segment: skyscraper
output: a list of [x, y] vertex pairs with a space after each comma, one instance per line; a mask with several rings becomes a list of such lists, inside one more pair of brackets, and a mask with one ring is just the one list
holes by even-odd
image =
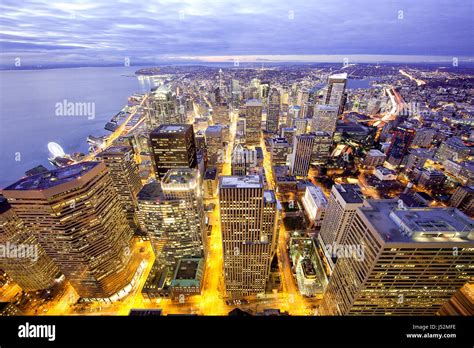
[[130, 282], [135, 272], [132, 268], [130, 249], [133, 232], [128, 223], [118, 196], [106, 167], [103, 162], [84, 162], [53, 170], [47, 173], [24, 178], [4, 189], [3, 194], [9, 201], [19, 218], [23, 220], [26, 228], [33, 232], [39, 243], [69, 281], [82, 298], [108, 298], [120, 291]]
[[363, 206], [363, 199], [360, 188], [357, 184], [343, 184], [341, 185], [333, 185], [330, 195], [328, 204], [323, 222], [322, 222], [320, 234], [322, 240], [326, 245], [339, 244], [344, 240], [348, 232], [357, 208]]
[[241, 144], [237, 144], [233, 149], [232, 158], [231, 169], [232, 175], [246, 175], [249, 168], [257, 166], [257, 151], [244, 148]]
[[47, 256], [44, 250], [37, 241], [33, 233], [29, 232], [8, 203], [6, 199], [0, 197], [0, 244], [1, 248], [0, 257], [0, 268], [4, 271], [25, 291], [33, 291], [50, 288], [54, 283], [55, 277], [59, 274], [59, 270], [50, 257]]
[[169, 124], [165, 125], [161, 125], [150, 133], [150, 139], [155, 172], [156, 175], [162, 177], [169, 169], [186, 167], [191, 168], [196, 168], [197, 164], [196, 149], [194, 135], [193, 126], [188, 124]]
[[336, 106], [338, 110], [337, 114], [341, 114], [343, 111], [345, 100], [345, 96], [344, 94], [347, 81], [347, 73], [336, 74], [330, 75], [328, 79], [328, 83], [323, 99], [323, 105], [331, 105]]
[[328, 132], [323, 132], [317, 131], [319, 132], [310, 133], [314, 135], [314, 140], [311, 158], [311, 164], [322, 165], [326, 164], [329, 159], [331, 155], [331, 149], [333, 141], [332, 137]]
[[339, 257], [324, 295], [320, 310], [321, 314], [328, 315], [434, 315], [451, 296], [474, 276], [474, 269], [471, 265], [474, 254], [474, 241], [472, 237], [474, 230], [474, 221], [455, 208], [406, 208], [394, 199], [389, 200], [368, 200], [366, 206], [357, 209], [357, 213], [342, 246], [349, 250], [355, 246], [361, 246], [364, 252], [357, 255], [346, 252], [344, 257]]
[[329, 133], [332, 136], [336, 129], [337, 120], [338, 116], [338, 107], [333, 105], [316, 105], [314, 115], [312, 120], [311, 131], [316, 132], [321, 131]]
[[144, 186], [138, 196], [138, 216], [141, 226], [149, 236], [157, 258], [161, 262], [168, 265], [175, 265], [178, 260], [185, 257], [202, 257], [205, 239], [205, 229], [203, 199], [198, 169], [180, 168], [168, 170], [161, 183], [153, 182]]
[[138, 223], [136, 217], [137, 195], [142, 186], [137, 165], [135, 161], [132, 147], [122, 146], [113, 146], [108, 148], [96, 157], [104, 162], [112, 179], [112, 183], [116, 190], [125, 212], [131, 227], [135, 229]]
[[216, 104], [212, 106], [213, 113], [212, 115], [212, 119], [214, 124], [219, 124], [226, 125], [230, 123], [230, 119], [228, 103], [223, 103]]
[[387, 151], [387, 162], [394, 167], [398, 166], [402, 163], [403, 159], [408, 153], [409, 148], [415, 135], [415, 130], [404, 126], [400, 126], [393, 132], [390, 144], [390, 146]]
[[151, 93], [147, 99], [144, 109], [146, 117], [145, 118], [147, 123], [148, 129], [153, 129], [163, 124], [182, 123], [186, 122], [184, 113], [180, 110], [176, 96], [167, 86], [161, 86]]
[[297, 176], [301, 176], [306, 177], [308, 173], [310, 165], [311, 158], [313, 150], [314, 140], [314, 135], [310, 134], [304, 134], [302, 135], [298, 135], [294, 137], [293, 151], [291, 155], [291, 160], [290, 162], [292, 175]]
[[260, 145], [261, 133], [262, 109], [262, 103], [255, 99], [253, 99], [246, 102], [246, 121], [245, 123], [246, 127], [245, 131], [246, 137], [246, 145]]
[[206, 142], [207, 155], [208, 159], [208, 165], [215, 166], [223, 163], [224, 158], [223, 157], [223, 144], [224, 146], [223, 137], [222, 125], [214, 125], [212, 126], [208, 126], [205, 132]]
[[275, 138], [271, 139], [271, 159], [272, 165], [276, 166], [277, 165], [287, 165], [288, 157], [288, 156], [291, 151], [291, 147], [289, 143], [287, 142], [285, 138]]
[[267, 111], [266, 130], [272, 133], [277, 133], [278, 131], [280, 111], [280, 94], [277, 88], [272, 88], [269, 94], [268, 99], [268, 107]]
[[269, 274], [271, 261], [276, 251], [278, 221], [279, 217], [279, 210], [277, 201], [273, 191], [264, 190], [261, 176], [257, 175], [249, 176], [220, 176], [219, 187], [220, 219], [222, 234], [224, 258], [224, 272], [226, 291], [229, 296], [235, 298], [264, 292]]

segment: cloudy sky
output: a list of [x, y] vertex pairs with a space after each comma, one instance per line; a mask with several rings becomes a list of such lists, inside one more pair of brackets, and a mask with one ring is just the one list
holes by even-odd
[[166, 0], [76, 1], [26, 0], [22, 1], [0, 0], [0, 65], [5, 66], [13, 65], [16, 58], [20, 58], [23, 65], [52, 64], [121, 64], [129, 57], [131, 64], [183, 59], [220, 60], [240, 56], [242, 60], [271, 60], [289, 58], [293, 60], [317, 60], [316, 55], [335, 55], [337, 61], [342, 57], [384, 57], [403, 56], [407, 59], [450, 59], [457, 57], [462, 60], [474, 56], [474, 6], [473, 0], [323, 0], [272, 1], [262, 0]]

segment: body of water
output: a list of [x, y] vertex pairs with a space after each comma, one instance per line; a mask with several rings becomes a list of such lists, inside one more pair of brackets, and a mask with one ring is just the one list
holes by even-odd
[[[66, 153], [81, 152], [88, 153], [87, 136], [110, 134], [103, 129], [106, 122], [126, 105], [128, 97], [133, 94], [146, 92], [150, 87], [134, 77], [135, 67], [100, 67], [98, 68], [82, 68], [12, 71], [0, 71], [0, 189], [24, 176], [24, 172], [40, 164], [52, 169], [48, 161], [49, 153], [47, 146], [48, 142], [56, 142], [61, 145]], [[57, 104], [66, 102], [75, 103], [88, 103], [94, 107], [94, 118], [87, 115], [57, 116]]]

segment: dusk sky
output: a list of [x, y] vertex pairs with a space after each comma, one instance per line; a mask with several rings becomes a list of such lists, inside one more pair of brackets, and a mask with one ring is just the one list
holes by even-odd
[[31, 0], [19, 1], [2, 0], [0, 4], [0, 65], [5, 66], [14, 65], [15, 58], [20, 57], [23, 65], [50, 64], [102, 64], [121, 63], [128, 57], [132, 64], [188, 59], [209, 60], [224, 60], [246, 55], [249, 60], [275, 60], [277, 55], [290, 56], [301, 55], [305, 61], [317, 60], [313, 55], [336, 55], [336, 61], [345, 57], [389, 56], [396, 55], [409, 56], [413, 59], [459, 59], [471, 60], [474, 55], [473, 0], [391, 0], [261, 1], [184, 0], [168, 1], [69, 1]]

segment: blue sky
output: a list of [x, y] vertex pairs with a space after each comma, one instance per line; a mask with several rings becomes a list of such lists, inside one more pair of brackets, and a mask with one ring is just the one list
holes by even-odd
[[302, 1], [218, 0], [204, 1], [198, 0], [96, 1], [69, 1], [31, 0], [19, 1], [1, 0], [0, 5], [0, 65], [12, 65], [18, 56], [25, 65], [65, 63], [77, 64], [112, 63], [121, 64], [128, 57], [133, 64], [175, 59], [213, 60], [227, 60], [237, 56], [251, 60], [276, 60], [298, 55], [304, 60], [316, 60], [315, 55], [335, 55], [336, 59], [375, 56], [389, 57], [396, 55], [450, 60], [453, 56], [464, 60], [474, 56], [473, 0], [348, 0]]

